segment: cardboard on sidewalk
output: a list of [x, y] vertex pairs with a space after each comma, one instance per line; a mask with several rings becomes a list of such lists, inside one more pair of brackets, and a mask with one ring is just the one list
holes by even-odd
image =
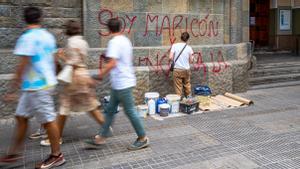
[[230, 93], [226, 93], [223, 95], [219, 95], [208, 98], [210, 103], [209, 105], [204, 105], [206, 106], [200, 104], [199, 106], [200, 110], [205, 111], [209, 111], [220, 110], [230, 108], [239, 107], [248, 105], [253, 104], [253, 101], [241, 97]]

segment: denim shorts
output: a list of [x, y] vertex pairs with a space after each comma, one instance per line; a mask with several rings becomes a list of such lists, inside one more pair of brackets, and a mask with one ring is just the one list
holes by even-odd
[[35, 117], [38, 122], [42, 124], [55, 121], [57, 114], [55, 111], [54, 100], [53, 101], [54, 88], [49, 88], [47, 89], [35, 91], [23, 91], [18, 104], [16, 111], [16, 116], [27, 118], [30, 118]]

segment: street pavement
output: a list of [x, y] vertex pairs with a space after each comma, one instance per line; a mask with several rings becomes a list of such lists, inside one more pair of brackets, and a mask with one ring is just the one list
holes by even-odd
[[[126, 169], [237, 169], [300, 169], [300, 86], [290, 86], [288, 87], [274, 88], [249, 91], [238, 95], [254, 100], [254, 105], [247, 107], [189, 115], [159, 120], [148, 118], [145, 121], [146, 130], [151, 144], [149, 148], [144, 149], [137, 151], [128, 151], [127, 146], [133, 142], [136, 137], [132, 128], [125, 116], [123, 112], [119, 113], [113, 127], [113, 137], [109, 138], [106, 145], [96, 150], [92, 150], [86, 149], [83, 140], [92, 137], [97, 133], [99, 126], [90, 118], [86, 114], [74, 115], [67, 122], [63, 138], [64, 142], [61, 148], [67, 161], [64, 165], [57, 168]], [[34, 141], [26, 139], [24, 159], [11, 168], [33, 168], [35, 163], [46, 157], [49, 152], [49, 147], [40, 147], [38, 139]], [[0, 154], [4, 154], [7, 151], [7, 147], [10, 142], [14, 124], [14, 120], [0, 120]], [[38, 124], [32, 119], [30, 130], [31, 133], [38, 128]]]

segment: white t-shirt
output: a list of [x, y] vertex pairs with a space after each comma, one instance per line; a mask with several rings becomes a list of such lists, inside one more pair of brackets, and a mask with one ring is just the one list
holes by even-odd
[[107, 57], [116, 59], [117, 61], [117, 65], [111, 70], [110, 74], [110, 78], [112, 86], [113, 89], [118, 90], [127, 89], [125, 88], [134, 87], [136, 84], [136, 79], [133, 64], [132, 45], [130, 41], [126, 36], [122, 35], [117, 35], [112, 38], [108, 43], [106, 54]]
[[[193, 51], [192, 48], [188, 45], [187, 45], [176, 62], [174, 68], [181, 69], [186, 69], [186, 70], [190, 69], [189, 58], [192, 53], [193, 55]], [[174, 53], [174, 61], [176, 60], [179, 54], [184, 47], [186, 43], [176, 43], [172, 45], [171, 52]]]

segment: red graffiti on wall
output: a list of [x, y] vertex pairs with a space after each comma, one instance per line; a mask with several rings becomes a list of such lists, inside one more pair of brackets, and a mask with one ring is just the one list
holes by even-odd
[[[167, 70], [166, 70], [162, 67], [165, 65], [170, 65], [171, 61], [169, 58], [169, 53], [173, 44], [175, 43], [176, 39], [176, 38], [172, 36], [172, 37], [169, 38], [171, 44], [169, 49], [165, 52], [162, 54], [158, 51], [155, 56], [156, 56], [156, 63], [152, 63], [151, 59], [148, 59], [152, 57], [148, 56], [142, 56], [138, 57], [138, 64], [137, 66], [145, 65], [149, 67], [149, 69], [157, 73], [158, 74], [162, 73], [167, 77], [170, 75], [169, 66]], [[101, 70], [102, 69], [104, 64], [110, 59], [106, 57], [104, 53], [101, 53], [99, 59], [99, 70]], [[166, 60], [167, 62], [167, 64], [163, 64], [165, 63]], [[100, 71], [99, 73], [101, 73]]]
[[217, 63], [218, 63], [217, 67], [214, 61], [214, 55], [212, 51], [210, 52], [211, 60], [212, 64], [213, 62], [213, 70], [212, 68], [213, 73], [220, 73], [221, 71], [221, 65], [223, 64], [225, 69], [229, 67], [229, 66], [224, 60], [223, 53], [220, 51], [218, 51], [218, 55], [217, 60], [218, 58]]
[[[169, 70], [171, 61], [169, 58], [169, 54], [170, 48], [167, 52], [161, 53], [159, 50], [154, 56], [138, 56], [138, 62], [136, 66], [149, 66], [147, 67], [151, 70], [150, 71], [154, 72], [158, 75], [163, 75], [168, 78], [171, 72]], [[214, 76], [216, 76], [223, 71], [224, 71], [231, 66], [225, 61], [223, 54], [221, 50], [216, 51], [218, 52], [210, 51], [209, 50], [210, 63], [214, 64], [213, 65], [211, 71], [212, 72]], [[203, 53], [200, 51], [198, 51], [193, 53], [193, 59], [191, 64], [192, 66], [191, 70], [194, 71], [200, 71], [202, 74], [201, 80], [206, 81], [208, 77], [207, 74], [209, 71], [207, 64], [203, 61]], [[99, 67], [101, 70], [103, 66], [108, 59], [105, 55], [106, 54], [101, 54], [100, 57], [99, 63]]]
[[203, 75], [202, 79], [204, 79], [204, 82], [206, 80], [208, 69], [206, 65], [203, 60], [202, 54], [199, 50], [199, 52], [195, 52], [193, 56], [194, 56], [194, 58], [193, 63], [192, 63], [194, 67], [193, 69], [194, 71], [198, 71], [202, 69]]
[[[189, 32], [192, 36], [197, 38], [204, 37], [206, 38], [211, 37], [215, 37], [219, 35], [219, 21], [211, 16], [210, 12], [208, 11], [204, 18], [191, 18], [187, 16], [181, 15], [177, 15], [173, 17], [166, 15], [162, 16], [162, 15], [149, 14], [142, 18], [138, 16], [124, 13], [124, 14], [119, 15], [108, 9], [100, 9], [98, 16], [98, 20], [101, 28], [107, 27], [107, 20], [113, 18], [118, 18], [122, 23], [122, 27], [121, 32], [129, 34], [134, 31], [134, 27], [137, 22], [145, 23], [142, 28], [138, 28], [145, 31], [142, 32], [144, 37], [149, 36], [150, 28], [153, 24], [156, 37], [157, 36], [161, 36], [166, 29], [170, 42], [173, 45], [176, 41], [175, 34], [175, 30], [179, 30], [181, 32]], [[170, 65], [169, 55], [170, 47], [165, 53], [158, 52], [152, 56], [138, 56], [138, 66], [148, 66], [150, 70], [154, 71], [158, 74], [162, 74], [168, 77], [170, 73], [168, 68], [162, 68], [167, 65]], [[217, 53], [210, 51], [210, 56], [205, 56], [210, 58], [210, 62], [213, 62], [213, 67], [212, 72], [216, 75], [222, 71], [222, 65], [224, 65], [224, 70], [230, 66], [225, 62], [222, 51], [218, 51]], [[207, 77], [208, 69], [207, 65], [203, 62], [203, 53], [199, 51], [194, 53], [193, 68], [194, 71], [203, 70], [203, 78], [206, 79]], [[99, 62], [101, 70], [103, 65], [106, 60], [104, 55], [102, 55]], [[111, 32], [105, 31], [103, 32], [99, 31], [99, 36], [109, 36]], [[217, 59], [213, 58], [217, 55]], [[154, 57], [154, 61], [150, 59]]]
[[[155, 61], [151, 61], [151, 56], [144, 56], [138, 57], [138, 65], [136, 66], [143, 66], [141, 65], [148, 66], [149, 70], [154, 72], [159, 75], [161, 74], [166, 76], [167, 77], [168, 77], [170, 73], [169, 68], [169, 64], [170, 66], [171, 60], [169, 58], [168, 54], [166, 53], [161, 54], [160, 52], [157, 52], [155, 57]], [[168, 67], [164, 69], [163, 66], [167, 66]]]
[[[167, 77], [168, 77], [170, 73], [169, 69], [170, 67], [171, 61], [169, 58], [169, 53], [171, 49], [172, 46], [176, 40], [176, 38], [175, 37], [171, 37], [170, 40], [171, 45], [169, 49], [165, 52], [162, 55], [160, 51], [159, 50], [156, 54], [156, 62], [157, 63], [153, 64], [150, 58], [152, 57], [150, 56], [142, 56], [138, 57], [138, 65], [136, 66], [140, 66], [144, 65], [149, 67], [149, 69], [155, 72], [157, 73], [155, 74], [161, 74], [161, 73]], [[163, 66], [166, 65], [168, 66], [167, 69], [164, 69]], [[166, 63], [168, 64], [165, 64]]]
[[[149, 56], [139, 56], [138, 58], [138, 62], [136, 66], [148, 66], [149, 70], [154, 72], [158, 75], [163, 75], [167, 77], [169, 77], [170, 73], [169, 68], [171, 61], [168, 55], [169, 51], [162, 53], [158, 51], [155, 55], [155, 57]], [[191, 64], [193, 68], [190, 70], [195, 71], [199, 71], [203, 73], [201, 78], [204, 82], [207, 78], [207, 73], [209, 72], [208, 67], [204, 61], [203, 60], [203, 56], [202, 52], [198, 51], [199, 52], [195, 52], [193, 56], [194, 58]], [[210, 51], [210, 61], [213, 65], [212, 70], [211, 70], [215, 76], [222, 72], [226, 70], [229, 66], [225, 61], [223, 56], [222, 51], [218, 51], [217, 54], [217, 62], [213, 61], [216, 59], [214, 59], [215, 53], [212, 51]], [[99, 65], [100, 69], [102, 68], [107, 59], [103, 53], [100, 57]], [[165, 68], [163, 67], [166, 66]]]
[[[169, 52], [162, 54], [159, 52], [157, 52], [156, 57], [146, 56], [142, 56], [138, 57], [138, 62], [137, 66], [148, 66], [150, 70], [154, 71], [158, 74], [164, 73], [162, 74], [169, 77], [169, 73], [170, 75], [169, 69], [163, 69], [163, 65], [170, 65], [170, 61], [167, 54]], [[210, 61], [213, 65], [211, 72], [212, 71], [214, 75], [217, 75], [223, 71], [225, 71], [229, 66], [225, 61], [222, 51], [217, 51], [217, 55], [212, 51], [210, 51]], [[202, 71], [203, 75], [202, 79], [206, 80], [208, 71], [208, 67], [204, 61], [203, 60], [203, 56], [202, 52], [198, 51], [199, 52], [195, 52], [193, 56], [194, 58], [191, 64], [193, 68], [192, 67], [192, 71]], [[214, 56], [217, 56], [217, 62], [215, 61]], [[153, 59], [151, 62], [151, 58]]]
[[[98, 16], [98, 20], [101, 27], [107, 27], [107, 20], [113, 18], [118, 18], [122, 23], [122, 27], [121, 32], [129, 34], [132, 32], [134, 24], [138, 22], [145, 23], [144, 31], [143, 36], [149, 36], [149, 31], [151, 24], [155, 24], [155, 30], [156, 36], [161, 36], [164, 30], [167, 30], [167, 34], [171, 37], [174, 36], [175, 30], [180, 30], [180, 32], [189, 32], [194, 37], [215, 37], [219, 35], [219, 22], [217, 19], [210, 17], [210, 12], [208, 11], [206, 16], [202, 19], [196, 18], [189, 18], [188, 16], [178, 15], [171, 17], [167, 15], [162, 16], [153, 14], [147, 14], [146, 18], [142, 18], [135, 15], [131, 16], [127, 14], [118, 15], [114, 14], [112, 10], [106, 9], [100, 9]], [[111, 34], [108, 32], [101, 32], [100, 30], [99, 35], [102, 36], [108, 36]]]

